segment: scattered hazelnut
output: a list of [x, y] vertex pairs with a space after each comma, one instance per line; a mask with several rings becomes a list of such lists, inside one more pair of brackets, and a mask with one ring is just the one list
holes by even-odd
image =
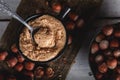
[[110, 36], [113, 32], [113, 27], [111, 26], [105, 26], [102, 31], [103, 31], [103, 32], [106, 36]]
[[115, 39], [110, 42], [110, 47], [113, 48], [119, 47], [119, 41]]
[[23, 56], [21, 55], [17, 55], [18, 62], [21, 63], [25, 60]]
[[113, 54], [116, 58], [120, 57], [120, 50], [115, 50], [113, 53]]
[[107, 65], [109, 69], [115, 69], [117, 65], [117, 60], [115, 58], [111, 58], [107, 60]]
[[0, 61], [6, 60], [4, 59], [7, 57], [8, 53], [6, 52], [1, 52], [0, 55]]
[[76, 21], [77, 20], [79, 16], [78, 15], [74, 13], [70, 13], [69, 16], [70, 19], [74, 21]]
[[46, 74], [48, 78], [53, 77], [54, 73], [53, 69], [49, 67], [49, 68], [46, 69]]
[[34, 75], [37, 77], [35, 78], [40, 78], [44, 76], [44, 71], [42, 67], [37, 67], [34, 72]]
[[18, 51], [18, 50], [15, 44], [14, 43], [11, 47], [11, 51], [15, 53], [19, 52]]
[[98, 34], [95, 40], [97, 41], [95, 42], [100, 42], [106, 37], [104, 35], [100, 34]]
[[98, 44], [94, 42], [91, 47], [91, 53], [94, 54], [99, 50], [99, 48]]
[[69, 46], [72, 42], [72, 37], [73, 36], [69, 35], [68, 40], [68, 44]]
[[99, 72], [104, 73], [106, 73], [108, 69], [106, 63], [102, 63], [102, 64], [98, 66], [98, 68]]
[[116, 30], [114, 33], [114, 36], [119, 38], [120, 36], [120, 30]]
[[23, 67], [23, 65], [22, 64], [18, 64], [15, 66], [15, 70], [19, 72], [22, 71]]
[[102, 78], [104, 76], [100, 73], [96, 73], [98, 74], [95, 74], [96, 79], [98, 80]]
[[98, 63], [102, 62], [104, 59], [102, 55], [97, 55], [95, 58], [95, 62]]
[[109, 44], [110, 43], [106, 40], [102, 40], [99, 45], [100, 47], [100, 49], [104, 50], [108, 48]]
[[33, 62], [26, 62], [25, 65], [25, 69], [28, 70], [33, 70], [33, 69], [35, 65]]
[[57, 3], [54, 3], [52, 6], [53, 11], [57, 13], [61, 13], [60, 12], [62, 8], [61, 4]]
[[76, 27], [75, 26], [74, 22], [68, 22], [66, 26], [66, 27], [68, 30], [72, 30]]
[[76, 23], [77, 28], [82, 28], [84, 24], [85, 23], [83, 19], [79, 19]]
[[11, 58], [7, 60], [8, 66], [10, 67], [14, 67], [16, 65], [17, 61], [16, 57], [11, 57]]

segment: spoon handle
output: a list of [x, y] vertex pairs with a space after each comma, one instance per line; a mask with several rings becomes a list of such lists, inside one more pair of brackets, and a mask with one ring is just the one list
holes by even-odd
[[10, 16], [11, 16], [22, 23], [27, 27], [28, 27], [29, 30], [33, 30], [32, 29], [23, 19], [24, 18], [22, 18], [16, 13], [12, 11], [9, 7], [7, 3], [6, 3], [2, 0], [0, 0], [0, 11], [1, 11], [8, 14]]

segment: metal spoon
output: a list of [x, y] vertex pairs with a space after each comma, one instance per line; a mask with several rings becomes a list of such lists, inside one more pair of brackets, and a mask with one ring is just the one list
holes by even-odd
[[9, 16], [13, 16], [12, 17], [20, 22], [28, 28], [30, 32], [33, 43], [34, 42], [35, 44], [34, 35], [39, 29], [40, 28], [34, 28], [27, 24], [23, 19], [23, 18], [20, 17], [17, 13], [12, 11], [9, 7], [7, 3], [6, 3], [2, 0], [0, 0], [0, 11], [1, 11], [8, 14]]

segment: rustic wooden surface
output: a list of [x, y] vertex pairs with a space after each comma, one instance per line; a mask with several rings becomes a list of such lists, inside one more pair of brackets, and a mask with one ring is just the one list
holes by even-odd
[[[90, 70], [88, 62], [88, 56], [87, 58], [88, 52], [88, 48], [89, 42], [87, 41], [89, 38], [90, 37], [86, 38], [82, 46], [82, 47], [79, 51], [79, 53], [76, 58], [75, 62], [71, 68], [71, 69], [66, 79], [67, 80], [88, 80], [89, 77], [89, 80], [94, 80], [94, 78], [93, 77], [88, 75], [88, 72], [90, 72]], [[119, 15], [120, 11], [119, 4], [120, 0], [104, 0], [103, 4], [102, 5], [101, 10], [98, 17], [102, 17], [102, 19], [97, 19], [96, 24], [98, 28], [102, 26], [100, 25], [108, 24], [106, 23], [110, 24], [118, 22], [120, 22], [120, 13]], [[6, 28], [7, 24], [8, 26], [8, 21], [6, 23], [6, 19], [7, 20], [9, 20], [11, 17], [4, 15], [0, 13], [0, 37], [1, 37], [3, 33]], [[6, 0], [4, 1], [9, 2], [9, 6], [10, 4], [13, 9], [15, 11], [16, 8], [20, 1], [21, 0]], [[91, 31], [90, 33], [94, 36], [93, 32], [95, 31]], [[16, 5], [13, 5], [14, 4]]]

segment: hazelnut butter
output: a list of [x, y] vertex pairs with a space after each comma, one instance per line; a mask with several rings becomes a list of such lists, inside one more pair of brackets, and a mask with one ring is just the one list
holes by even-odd
[[33, 27], [40, 27], [40, 28], [34, 35], [35, 42], [37, 43], [37, 46], [33, 44], [33, 42], [29, 31], [25, 26], [21, 34], [20, 35], [19, 42], [19, 46], [21, 51], [25, 56], [31, 60], [36, 61], [47, 61], [52, 59], [56, 57], [64, 47], [66, 42], [66, 31], [63, 24], [57, 19], [49, 15], [43, 15], [33, 20], [28, 22], [29, 25]]

